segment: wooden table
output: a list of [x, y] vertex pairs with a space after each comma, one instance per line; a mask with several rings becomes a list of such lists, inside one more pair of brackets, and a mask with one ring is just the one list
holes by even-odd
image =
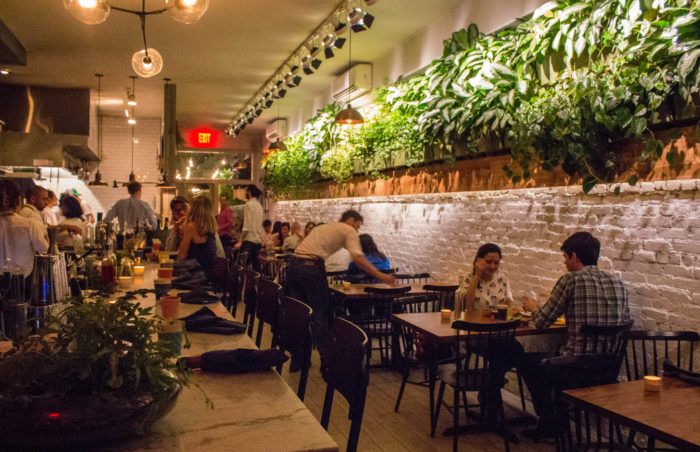
[[[326, 451], [338, 451], [338, 446], [293, 391], [274, 370], [233, 375], [207, 373], [197, 373], [192, 378], [214, 403], [214, 409], [208, 408], [200, 390], [193, 385], [183, 389], [173, 410], [166, 416], [151, 427], [151, 432], [143, 436], [118, 445], [109, 450], [119, 451], [170, 450], [186, 451], [195, 450], [280, 451], [285, 450]], [[245, 333], [229, 336], [199, 333], [188, 333], [192, 348], [183, 351], [183, 356], [193, 356], [215, 349], [257, 348]], [[135, 288], [151, 287], [156, 268], [147, 268], [145, 277], [136, 280]], [[201, 308], [201, 305], [180, 304], [180, 316], [184, 317]], [[220, 303], [208, 305], [218, 316], [231, 319], [230, 315]], [[152, 296], [138, 302], [146, 305], [156, 303]], [[155, 312], [161, 311], [158, 304]], [[171, 289], [171, 294], [179, 292]]]
[[654, 439], [660, 440], [684, 451], [700, 451], [700, 387], [691, 385], [675, 378], [663, 377], [661, 392], [645, 392], [644, 381], [640, 380], [566, 391], [562, 392], [562, 399], [574, 406], [596, 413], [611, 420], [615, 423], [623, 425], [649, 436], [651, 451], [654, 446]]
[[[440, 344], [450, 343], [454, 342], [457, 331], [450, 326], [454, 320], [454, 311], [449, 319], [442, 319], [441, 312], [430, 312], [428, 313], [396, 314], [392, 315], [392, 321], [403, 325], [421, 333], [425, 340], [425, 357], [429, 372], [430, 419], [432, 431], [435, 425], [435, 417], [434, 394], [437, 375], [437, 367], [433, 354], [429, 352], [436, 350]], [[516, 330], [516, 336], [523, 336], [547, 334], [563, 334], [565, 330], [565, 325], [554, 325], [550, 328], [539, 330], [522, 321], [520, 326]], [[492, 315], [484, 315], [480, 312], [466, 312], [462, 320], [477, 323], [496, 323]], [[393, 348], [393, 354], [397, 356], [400, 352], [399, 347], [398, 328], [394, 328]]]

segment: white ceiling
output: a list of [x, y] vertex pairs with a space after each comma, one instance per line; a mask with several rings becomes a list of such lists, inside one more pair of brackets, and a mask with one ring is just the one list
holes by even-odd
[[[158, 50], [164, 58], [163, 71], [152, 79], [136, 79], [137, 117], [162, 117], [164, 77], [170, 78], [177, 86], [177, 117], [181, 127], [208, 126], [222, 130], [260, 87], [304, 40], [338, 5], [338, 0], [210, 0], [209, 9], [198, 23], [187, 25], [177, 22], [167, 13], [149, 16], [147, 20], [148, 45]], [[123, 115], [126, 88], [131, 85], [131, 55], [143, 47], [138, 16], [113, 10], [104, 24], [86, 26], [73, 18], [64, 8], [62, 0], [1, 0], [0, 18], [27, 50], [28, 66], [10, 66], [12, 74], [0, 77], [0, 82], [58, 87], [97, 87], [95, 73], [102, 73], [102, 108], [105, 114]], [[367, 9], [376, 18], [371, 30], [353, 34], [353, 60], [371, 61], [383, 55], [436, 18], [446, 14], [464, 0], [382, 0]], [[324, 61], [317, 73], [303, 77], [300, 87], [290, 90], [280, 105], [282, 115], [305, 104], [325, 90], [333, 79], [348, 64], [348, 44], [331, 59]], [[276, 104], [246, 130], [261, 130], [278, 113]], [[132, 9], [141, 9], [141, 0], [113, 0], [112, 5]], [[164, 0], [146, 0], [146, 10], [163, 8]]]

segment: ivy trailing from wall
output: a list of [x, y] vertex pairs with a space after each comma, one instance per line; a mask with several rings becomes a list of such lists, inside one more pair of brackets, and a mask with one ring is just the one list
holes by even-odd
[[[537, 168], [550, 171], [559, 166], [568, 174], [582, 177], [585, 192], [598, 182], [611, 180], [621, 171], [614, 144], [626, 138], [641, 139], [645, 144], [640, 160], [651, 164], [661, 157], [664, 148], [649, 126], [698, 117], [697, 100], [700, 87], [700, 0], [563, 0], [540, 7], [529, 20], [494, 35], [481, 35], [475, 25], [455, 33], [445, 42], [443, 56], [432, 63], [423, 74], [378, 91], [373, 113], [365, 124], [348, 132], [331, 122], [339, 107], [333, 104], [320, 111], [296, 136], [287, 140], [290, 155], [279, 154], [266, 161], [265, 183], [278, 194], [285, 194], [291, 182], [297, 188], [308, 186], [321, 177], [330, 177], [341, 183], [350, 177], [356, 161], [370, 174], [376, 175], [402, 154], [408, 167], [424, 161], [424, 149], [442, 147], [447, 160], [454, 159], [453, 143], [463, 143], [471, 154], [483, 152], [482, 142], [497, 139], [504, 149], [509, 149], [516, 166], [502, 168], [514, 184], [530, 177]], [[283, 166], [305, 166], [304, 177], [281, 177], [292, 172]], [[672, 147], [665, 157], [672, 166], [679, 160], [678, 152]], [[680, 130], [670, 130], [671, 139], [680, 137]]]

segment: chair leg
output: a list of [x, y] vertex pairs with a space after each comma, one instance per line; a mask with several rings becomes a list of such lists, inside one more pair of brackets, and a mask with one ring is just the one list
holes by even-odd
[[431, 426], [431, 437], [434, 437], [439, 415], [441, 409], [444, 393], [445, 387], [445, 383], [441, 382], [439, 387], [438, 396], [434, 409], [434, 417], [433, 422]]
[[518, 383], [520, 397], [521, 401], [522, 411], [524, 412], [528, 411], [526, 409], [525, 397], [524, 394], [522, 377], [518, 371], [516, 369], [516, 375]]
[[331, 411], [334, 393], [334, 388], [327, 386], [322, 413], [321, 422], [322, 427], [327, 431], [328, 427]]
[[406, 385], [406, 383], [410, 369], [407, 367], [402, 373], [402, 380], [399, 392], [397, 398], [394, 411], [398, 412], [403, 393]]
[[454, 393], [453, 402], [453, 452], [458, 452], [458, 440], [459, 434], [458, 430], [459, 420], [459, 401], [460, 391], [455, 387], [453, 389]]
[[258, 325], [255, 342], [256, 346], [259, 348], [261, 344], [262, 334], [264, 323], [262, 320], [259, 320]]
[[356, 452], [359, 440], [363, 415], [364, 407], [364, 399], [357, 404], [359, 405], [355, 407], [351, 407], [352, 412], [351, 419], [351, 424], [346, 452]]
[[308, 364], [303, 365], [300, 373], [300, 377], [297, 395], [301, 401], [305, 401], [304, 400], [305, 391], [308, 378], [309, 368]]

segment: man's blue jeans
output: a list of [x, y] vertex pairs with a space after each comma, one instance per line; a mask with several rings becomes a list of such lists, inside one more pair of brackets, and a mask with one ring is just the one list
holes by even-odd
[[292, 257], [287, 270], [287, 283], [289, 295], [306, 303], [312, 308], [312, 328], [315, 345], [322, 355], [325, 351], [329, 338], [329, 307], [328, 286], [323, 258], [308, 258]]

